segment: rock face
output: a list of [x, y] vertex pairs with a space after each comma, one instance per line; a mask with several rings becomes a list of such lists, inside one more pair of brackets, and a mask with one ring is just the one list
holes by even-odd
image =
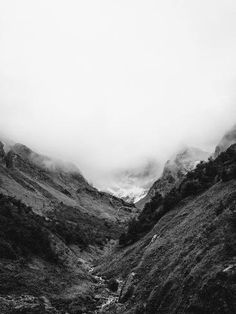
[[215, 150], [214, 157], [215, 159], [221, 152], [226, 151], [227, 148], [233, 144], [236, 143], [236, 124], [234, 127], [225, 134], [217, 146]]
[[158, 192], [162, 195], [164, 195], [170, 191], [177, 183], [181, 181], [181, 180], [187, 172], [195, 168], [197, 164], [201, 161], [206, 161], [210, 155], [209, 153], [196, 148], [186, 148], [166, 162], [163, 172], [160, 178], [156, 181], [154, 183], [150, 189], [145, 197], [136, 203], [136, 205], [139, 209], [143, 209], [144, 205]]

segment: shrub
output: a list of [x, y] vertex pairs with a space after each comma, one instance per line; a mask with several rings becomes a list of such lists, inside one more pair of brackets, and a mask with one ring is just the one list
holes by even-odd
[[112, 292], [116, 292], [118, 290], [119, 284], [117, 280], [113, 278], [110, 278], [112, 279], [108, 280], [107, 285], [110, 291], [111, 290]]
[[181, 198], [183, 198], [187, 197], [191, 195], [194, 195], [200, 192], [202, 188], [202, 187], [198, 180], [195, 179], [195, 180], [186, 181], [182, 184], [180, 188]]
[[181, 200], [181, 196], [179, 192], [176, 188], [174, 188], [164, 197], [163, 202], [164, 212], [168, 212], [170, 210], [176, 205], [177, 205], [180, 200]]

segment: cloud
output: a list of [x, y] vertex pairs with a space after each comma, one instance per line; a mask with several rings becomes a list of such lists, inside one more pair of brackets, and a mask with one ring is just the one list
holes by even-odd
[[137, 167], [150, 158], [154, 158], [161, 164], [176, 150], [183, 145], [198, 146], [207, 150], [212, 149], [224, 132], [236, 121], [235, 90], [236, 66], [236, 24], [235, 17], [236, 5], [235, 1], [145, 1], [59, 1], [1, 1], [0, 8], [0, 111], [1, 131], [17, 142], [23, 142], [39, 152], [74, 162], [90, 180], [100, 185], [105, 185], [114, 169]]

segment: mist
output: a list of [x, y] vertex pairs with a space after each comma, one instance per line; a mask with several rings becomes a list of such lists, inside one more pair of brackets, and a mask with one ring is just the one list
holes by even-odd
[[79, 167], [88, 180], [101, 187], [106, 187], [113, 174], [120, 170], [139, 168], [151, 160], [155, 160], [159, 168], [157, 174], [161, 172], [163, 163], [180, 147], [189, 145], [212, 151], [222, 136], [236, 121], [236, 97], [235, 93], [236, 73], [236, 2], [232, 0], [168, 1], [115, 1], [111, 0], [65, 1], [54, 0], [40, 1], [16, 1], [0, 1], [0, 135], [16, 142], [23, 143], [37, 152], [74, 163]]

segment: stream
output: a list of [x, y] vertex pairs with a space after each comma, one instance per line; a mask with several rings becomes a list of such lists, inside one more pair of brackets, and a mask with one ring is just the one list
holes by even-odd
[[95, 299], [97, 299], [98, 303], [97, 309], [94, 314], [108, 313], [109, 308], [113, 305], [113, 304], [118, 303], [120, 293], [122, 285], [123, 285], [123, 281], [119, 280], [117, 280], [118, 284], [119, 284], [117, 292], [113, 292], [107, 288], [106, 280], [105, 280], [102, 276], [93, 275], [94, 268], [93, 266], [89, 266], [89, 272], [97, 282], [98, 283], [98, 287], [96, 289], [95, 295]]

